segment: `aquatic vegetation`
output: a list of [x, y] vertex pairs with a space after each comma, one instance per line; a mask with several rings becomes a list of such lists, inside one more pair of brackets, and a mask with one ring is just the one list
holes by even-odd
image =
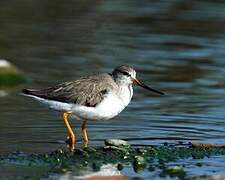
[[[81, 169], [88, 168], [94, 171], [99, 171], [102, 165], [107, 164], [115, 164], [120, 171], [125, 167], [129, 165], [133, 166], [134, 171], [138, 173], [146, 169], [150, 172], [158, 170], [160, 171], [160, 176], [164, 176], [177, 177], [181, 179], [185, 178], [186, 174], [184, 166], [180, 165], [171, 166], [169, 163], [171, 162], [175, 162], [182, 159], [193, 158], [191, 159], [196, 160], [201, 159], [206, 157], [209, 158], [213, 155], [225, 155], [225, 147], [195, 147], [190, 144], [186, 144], [182, 146], [174, 145], [155, 146], [143, 147], [139, 148], [121, 144], [122, 145], [118, 144], [118, 146], [107, 143], [107, 146], [102, 147], [92, 148], [88, 147], [83, 149], [77, 149], [73, 152], [66, 150], [60, 149], [49, 153], [43, 154], [26, 154], [21, 152], [17, 152], [4, 156], [0, 156], [0, 164], [14, 164], [22, 166], [48, 166], [54, 168], [59, 168], [64, 169], [71, 166]], [[200, 163], [196, 162], [196, 166], [200, 167]]]

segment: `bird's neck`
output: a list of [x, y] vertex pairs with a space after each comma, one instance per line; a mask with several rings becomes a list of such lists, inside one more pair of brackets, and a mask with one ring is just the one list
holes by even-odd
[[125, 106], [127, 106], [129, 103], [133, 95], [133, 89], [131, 84], [129, 85], [120, 85], [119, 88], [119, 95]]
[[112, 78], [114, 81], [119, 87], [126, 86], [130, 85], [129, 81], [128, 83], [126, 79], [119, 77], [117, 77], [119, 76], [115, 74], [111, 74]]

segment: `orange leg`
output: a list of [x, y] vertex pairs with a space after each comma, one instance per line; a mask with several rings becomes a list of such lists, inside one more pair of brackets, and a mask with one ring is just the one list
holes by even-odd
[[70, 149], [71, 150], [73, 151], [75, 149], [76, 139], [75, 135], [73, 131], [69, 122], [68, 117], [69, 114], [66, 112], [63, 113], [63, 118], [66, 126], [68, 130], [68, 135], [67, 139], [68, 141], [68, 145]]
[[82, 124], [82, 130], [83, 142], [83, 146], [86, 147], [87, 147], [88, 143], [88, 141], [87, 130], [86, 125], [87, 123], [85, 119]]

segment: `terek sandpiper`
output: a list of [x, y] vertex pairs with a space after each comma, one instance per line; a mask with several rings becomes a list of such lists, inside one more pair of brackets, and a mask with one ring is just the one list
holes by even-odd
[[163, 95], [164, 93], [154, 89], [146, 85], [141, 81], [136, 78], [136, 71], [131, 67], [127, 65], [122, 65], [115, 68], [112, 73], [105, 73], [84, 77], [74, 81], [66, 82], [59, 84], [55, 86], [42, 89], [23, 89], [23, 94], [31, 97], [43, 103], [48, 105], [50, 108], [64, 112], [63, 113], [63, 118], [66, 126], [68, 130], [68, 134], [67, 141], [70, 149], [74, 150], [76, 142], [76, 137], [73, 131], [70, 123], [67, 116], [71, 115], [78, 119], [83, 120], [82, 127], [82, 133], [84, 146], [86, 147], [88, 142], [86, 127], [87, 120], [93, 120], [110, 119], [114, 117], [120, 113], [129, 103], [133, 95], [133, 91], [132, 84], [138, 85], [150, 91], [154, 92], [158, 94]]

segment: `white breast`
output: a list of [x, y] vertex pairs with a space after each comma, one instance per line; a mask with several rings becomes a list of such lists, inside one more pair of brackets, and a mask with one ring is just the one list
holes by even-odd
[[97, 119], [95, 120], [104, 119], [110, 119], [119, 114], [129, 103], [132, 97], [133, 93], [133, 91], [132, 86], [128, 87], [127, 86], [125, 87], [121, 87], [119, 93], [109, 93], [100, 104], [95, 107], [91, 107], [79, 106], [75, 105], [72, 111], [78, 116], [84, 119]]
[[119, 91], [118, 95], [123, 102], [125, 106], [127, 106], [131, 100], [131, 99], [133, 95], [133, 90], [132, 85], [128, 86], [124, 86], [120, 87], [120, 91]]

